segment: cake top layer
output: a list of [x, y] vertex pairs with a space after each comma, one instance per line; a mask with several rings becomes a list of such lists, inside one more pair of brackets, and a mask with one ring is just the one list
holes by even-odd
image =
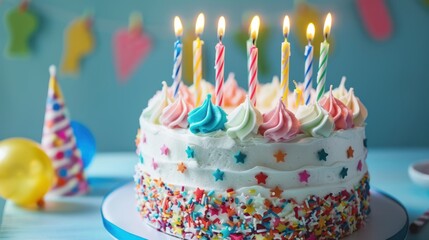
[[331, 86], [330, 90], [318, 102], [313, 91], [308, 105], [303, 105], [302, 93], [302, 86], [297, 85], [294, 93], [289, 93], [286, 101], [281, 98], [282, 93], [278, 79], [274, 78], [271, 83], [263, 84], [258, 87], [257, 96], [258, 102], [254, 105], [243, 89], [238, 86], [233, 74], [230, 74], [225, 84], [224, 99], [224, 104], [220, 106], [215, 105], [212, 96], [214, 89], [212, 84], [204, 80], [200, 83], [200, 90], [205, 98], [201, 105], [195, 106], [195, 86], [188, 87], [182, 84], [176, 98], [173, 98], [173, 92], [164, 81], [162, 90], [157, 92], [149, 101], [148, 105], [143, 111], [142, 116], [146, 121], [173, 129], [188, 129], [193, 134], [209, 136], [215, 136], [217, 131], [225, 131], [229, 137], [243, 141], [248, 138], [256, 135], [260, 135], [272, 142], [287, 142], [302, 134], [312, 137], [329, 137], [334, 131], [363, 126], [368, 113], [360, 99], [355, 96], [353, 88], [346, 90], [345, 85], [345, 80], [335, 89]]

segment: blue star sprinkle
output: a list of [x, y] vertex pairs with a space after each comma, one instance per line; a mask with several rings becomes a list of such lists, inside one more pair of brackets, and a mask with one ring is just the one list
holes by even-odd
[[243, 153], [240, 151], [238, 151], [234, 156], [235, 160], [236, 158], [236, 163], [243, 163], [244, 165], [244, 161], [247, 156], [247, 155]]
[[321, 150], [317, 152], [319, 160], [322, 161], [327, 161], [327, 158], [328, 154], [324, 151], [326, 150], [322, 149]]
[[185, 151], [187, 155], [188, 158], [194, 158], [194, 153], [195, 155], [194, 149], [192, 149], [189, 145]]
[[224, 172], [219, 169], [216, 169], [216, 171], [214, 171], [212, 175], [215, 177], [215, 181], [219, 181], [217, 180], [223, 181], [224, 173]]
[[340, 173], [340, 177], [344, 179], [347, 175], [348, 169], [348, 168], [343, 167]]

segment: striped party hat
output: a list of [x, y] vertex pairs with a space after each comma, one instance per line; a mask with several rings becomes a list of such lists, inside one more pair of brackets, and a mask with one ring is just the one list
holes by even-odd
[[63, 96], [59, 85], [56, 79], [56, 69], [53, 65], [49, 67], [50, 74], [50, 78], [46, 105], [45, 116], [42, 140], [42, 146], [45, 151], [52, 160], [57, 176], [57, 180], [54, 186], [51, 190], [49, 194], [54, 195], [66, 195], [64, 196], [84, 194], [88, 191], [88, 186], [83, 171], [83, 164], [80, 151], [77, 147], [75, 136], [71, 127], [67, 109], [65, 105]]

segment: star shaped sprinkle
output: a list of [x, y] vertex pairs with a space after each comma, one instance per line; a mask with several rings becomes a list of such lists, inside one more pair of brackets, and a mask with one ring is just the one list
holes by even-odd
[[184, 173], [185, 172], [187, 168], [183, 162], [180, 162], [177, 167], [177, 171], [182, 172], [180, 173]]
[[283, 193], [283, 190], [281, 189], [277, 186], [276, 187], [270, 190], [271, 194], [271, 198], [272, 197], [280, 198], [282, 193]]
[[268, 177], [267, 175], [262, 172], [258, 173], [260, 174], [255, 175], [255, 177], [257, 181], [258, 184], [266, 184], [266, 180]]
[[327, 158], [328, 154], [324, 151], [326, 150], [322, 149], [321, 150], [317, 152], [319, 160], [321, 161], [324, 160], [322, 161], [327, 161]]
[[240, 151], [238, 151], [234, 156], [235, 160], [236, 158], [236, 163], [243, 163], [244, 165], [244, 161], [247, 156], [247, 155], [243, 153]]
[[366, 149], [367, 147], [367, 141], [366, 137], [363, 141], [363, 144]]
[[219, 209], [217, 208], [216, 208], [212, 207], [214, 208], [210, 208], [210, 213], [212, 216], [217, 215], [218, 217], [219, 213]]
[[302, 171], [298, 173], [299, 177], [299, 181], [302, 183], [308, 183], [308, 178], [309, 180], [310, 174], [306, 171], [308, 170], [303, 170], [305, 171]]
[[347, 154], [347, 158], [350, 159], [348, 158], [353, 158], [354, 156], [354, 150], [350, 145], [346, 152]]
[[215, 181], [219, 181], [217, 180], [223, 181], [224, 173], [224, 172], [219, 169], [216, 169], [213, 173], [212, 175], [215, 177]]
[[340, 173], [340, 177], [343, 179], [347, 176], [348, 168], [343, 167]]
[[264, 201], [264, 199], [259, 192], [258, 195], [254, 197], [253, 201], [255, 204], [256, 205], [263, 205]]
[[222, 236], [224, 239], [227, 239], [230, 235], [231, 234], [228, 226], [225, 227], [225, 228], [221, 230]]
[[255, 208], [254, 208], [253, 204], [249, 204], [248, 206], [247, 204], [244, 210], [244, 213], [253, 214], [255, 212]]
[[205, 193], [205, 191], [203, 189], [197, 188], [194, 192], [196, 200], [196, 201], [200, 201], [203, 196]]
[[357, 170], [360, 171], [362, 171], [362, 167], [363, 165], [361, 160], [360, 159], [357, 166]]
[[155, 171], [158, 167], [158, 163], [156, 162], [155, 161], [153, 157], [152, 160], [152, 166]]
[[277, 162], [277, 163], [284, 162], [285, 162], [285, 158], [287, 154], [282, 152], [283, 151], [279, 150], [273, 155]]
[[194, 152], [195, 154], [194, 149], [192, 149], [189, 145], [185, 151], [187, 155], [187, 158], [194, 158]]
[[164, 144], [163, 145], [160, 149], [161, 151], [161, 155], [166, 155], [167, 156], [169, 152], [169, 148]]

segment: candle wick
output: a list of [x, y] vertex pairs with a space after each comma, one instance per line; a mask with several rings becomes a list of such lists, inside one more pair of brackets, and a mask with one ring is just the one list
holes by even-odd
[[252, 41], [253, 45], [257, 44], [256, 43], [256, 38], [253, 38]]
[[223, 36], [221, 35], [219, 35], [219, 42], [223, 42], [222, 41]]

